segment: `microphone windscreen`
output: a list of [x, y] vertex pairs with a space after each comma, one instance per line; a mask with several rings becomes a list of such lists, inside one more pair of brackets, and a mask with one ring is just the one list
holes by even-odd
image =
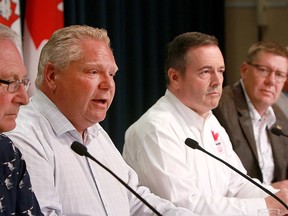
[[71, 149], [78, 154], [82, 156], [85, 155], [86, 155], [87, 151], [86, 145], [85, 147], [83, 144], [82, 144], [76, 141], [74, 141], [71, 145]]
[[185, 140], [185, 144], [190, 147], [194, 149], [199, 149], [200, 146], [199, 146], [198, 142], [190, 138], [188, 138]]
[[274, 135], [281, 136], [282, 134], [282, 129], [278, 127], [273, 127], [272, 126], [271, 131]]

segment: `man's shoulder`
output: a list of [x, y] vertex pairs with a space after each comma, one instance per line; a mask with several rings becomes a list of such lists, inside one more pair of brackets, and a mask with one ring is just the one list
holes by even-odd
[[[286, 96], [282, 91], [278, 98], [275, 104], [275, 106], [279, 107], [285, 115], [287, 119], [288, 117], [288, 108], [287, 110], [288, 104], [288, 96]], [[273, 108], [274, 110], [274, 107]]]
[[17, 149], [13, 144], [12, 140], [10, 138], [3, 134], [0, 134], [0, 162], [11, 161], [13, 159], [15, 159], [15, 154], [17, 153]]
[[223, 93], [219, 102], [218, 106], [214, 109], [213, 108], [213, 113], [223, 127], [224, 126], [227, 130], [227, 127], [231, 127], [232, 123], [232, 122], [236, 123], [239, 116], [240, 115], [248, 111], [248, 107], [247, 102], [243, 93], [241, 86], [237, 85], [238, 86], [233, 85], [235, 86], [226, 86], [223, 91]]
[[172, 111], [168, 108], [164, 106], [162, 106], [158, 104], [155, 104], [147, 110], [143, 115], [139, 117], [139, 119], [134, 122], [131, 126], [131, 127], [138, 128], [142, 131], [143, 127], [148, 128], [158, 128], [166, 124], [170, 124], [168, 123], [172, 121], [176, 122], [172, 119], [177, 118], [175, 113], [171, 112]]
[[222, 93], [220, 101], [233, 100], [235, 93], [235, 87], [230, 85], [228, 85], [224, 87]]
[[5, 150], [10, 149], [12, 149], [12, 143], [11, 139], [6, 136], [7, 135], [1, 134], [0, 135], [0, 152], [5, 154]]
[[41, 112], [36, 108], [32, 101], [29, 101], [29, 103], [20, 107], [16, 121], [17, 125], [16, 128], [19, 128], [24, 129], [31, 126], [31, 127], [35, 126], [39, 124], [39, 122], [43, 121], [45, 118]]

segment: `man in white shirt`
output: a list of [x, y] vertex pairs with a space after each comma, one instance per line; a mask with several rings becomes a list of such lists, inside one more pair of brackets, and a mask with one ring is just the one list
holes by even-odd
[[139, 186], [137, 175], [125, 162], [107, 134], [98, 123], [103, 120], [115, 94], [115, 86], [114, 77], [118, 69], [110, 45], [110, 40], [105, 30], [93, 28], [88, 26], [70, 26], [56, 31], [41, 51], [36, 82], [37, 92], [30, 100], [29, 104], [21, 109], [17, 120], [18, 126], [9, 135], [23, 152], [23, 156], [27, 161], [28, 170], [31, 174], [31, 181], [39, 201], [42, 212], [46, 215], [108, 216], [149, 215], [154, 215], [152, 210], [148, 207], [121, 184], [109, 173], [90, 159], [82, 157], [71, 150], [70, 146], [72, 142], [77, 141], [84, 144], [90, 153], [107, 167], [139, 194], [159, 212], [164, 215], [194, 215], [188, 210], [181, 208], [177, 208], [170, 202], [160, 198], [151, 193], [147, 187]]
[[[193, 139], [208, 151], [226, 161], [243, 172], [245, 172], [243, 165], [233, 150], [228, 135], [212, 113], [212, 109], [217, 107], [222, 91], [223, 75], [225, 68], [223, 57], [215, 37], [196, 32], [190, 32], [177, 36], [168, 46], [167, 58], [165, 66], [167, 85], [166, 93], [143, 115], [126, 131], [123, 156], [126, 161], [138, 174], [140, 182], [148, 187], [156, 194], [173, 202], [178, 206], [182, 206], [202, 215], [256, 215], [259, 208], [279, 208], [284, 212], [288, 212], [281, 204], [232, 170], [204, 153], [190, 148], [183, 143], [188, 137]], [[281, 191], [276, 194], [287, 202], [287, 192]]]

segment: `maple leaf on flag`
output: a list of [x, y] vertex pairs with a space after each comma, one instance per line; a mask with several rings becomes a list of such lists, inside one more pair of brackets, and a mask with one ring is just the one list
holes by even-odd
[[1, 23], [11, 28], [11, 26], [19, 17], [20, 16], [15, 13], [16, 8], [16, 4], [11, 0], [4, 0], [0, 1], [0, 23]]
[[[47, 1], [31, 0], [26, 0], [26, 23], [34, 43], [36, 49], [38, 49], [42, 41], [46, 39], [48, 40], [53, 33], [54, 33], [55, 29], [59, 29], [63, 27], [64, 20], [63, 17], [63, 10], [59, 6], [63, 4], [63, 0], [51, 0]], [[38, 21], [41, 20], [41, 22]]]
[[41, 51], [43, 47], [47, 42], [53, 33], [64, 26], [64, 5], [63, 0], [26, 0], [25, 12], [24, 29], [23, 41], [24, 41], [23, 47], [23, 51], [24, 61], [28, 72], [27, 77], [31, 80], [32, 84], [28, 90], [29, 97], [33, 95], [36, 91], [36, 87], [34, 83], [37, 75], [38, 69], [38, 63]]

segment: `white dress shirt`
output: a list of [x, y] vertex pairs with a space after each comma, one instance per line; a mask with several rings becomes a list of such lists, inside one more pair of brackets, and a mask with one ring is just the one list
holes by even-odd
[[240, 160], [232, 148], [232, 145], [226, 132], [212, 113], [211, 111], [205, 120], [195, 112], [187, 107], [167, 90], [164, 96], [157, 101], [147, 112], [126, 131], [123, 156], [127, 163], [131, 165], [138, 174], [140, 182], [150, 188], [152, 192], [175, 203], [176, 205], [185, 207], [201, 215], [230, 215], [256, 215], [258, 209], [267, 208], [264, 198], [267, 194], [244, 178], [220, 162], [200, 151], [191, 149], [184, 144], [187, 137], [191, 138], [195, 140], [206, 150], [224, 160], [246, 174], [246, 172]]
[[[73, 141], [83, 142], [81, 135], [77, 132], [73, 126], [57, 108], [39, 89], [31, 99], [29, 105], [21, 107], [17, 121], [17, 128], [10, 133], [9, 136], [21, 150], [26, 161], [35, 193], [39, 201], [41, 209], [45, 215], [62, 215], [109, 216], [152, 215], [152, 211], [121, 184], [109, 173], [97, 164], [89, 159], [78, 155], [69, 148]], [[110, 169], [125, 182], [160, 212], [164, 215], [195, 215], [184, 209], [177, 209], [169, 202], [151, 194], [148, 188], [138, 185], [138, 178], [136, 174], [124, 161], [107, 134], [99, 124], [97, 124], [87, 129], [84, 143], [88, 149], [88, 152]]]

